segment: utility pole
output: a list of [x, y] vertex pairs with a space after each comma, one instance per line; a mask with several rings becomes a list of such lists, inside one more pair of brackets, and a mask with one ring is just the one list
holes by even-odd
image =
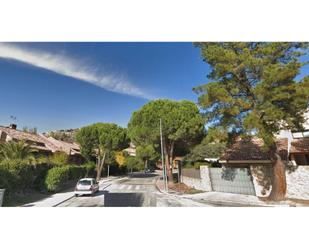
[[164, 157], [163, 142], [162, 126], [162, 122], [160, 118], [160, 131], [161, 147], [162, 166], [163, 172], [164, 188], [166, 192], [168, 191], [167, 178], [167, 174], [165, 165], [164, 161]]
[[108, 165], [107, 176], [107, 178], [109, 178], [110, 166], [111, 165]]

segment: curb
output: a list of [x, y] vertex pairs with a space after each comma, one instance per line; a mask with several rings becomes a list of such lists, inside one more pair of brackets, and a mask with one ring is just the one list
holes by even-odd
[[69, 200], [75, 197], [73, 194], [71, 197], [67, 198], [64, 200], [63, 200], [60, 202], [52, 206], [52, 207], [56, 207]]
[[[158, 186], [157, 183], [159, 179], [160, 178], [157, 178], [156, 183], [156, 188], [160, 193], [167, 194], [171, 196], [188, 200], [198, 203], [222, 206], [223, 207], [289, 207], [289, 205], [278, 205], [264, 204], [246, 203], [240, 203], [225, 201], [225, 202], [218, 200], [219, 201], [213, 200], [209, 200], [197, 201], [190, 198], [175, 194], [162, 191]], [[207, 203], [204, 203], [205, 202]]]

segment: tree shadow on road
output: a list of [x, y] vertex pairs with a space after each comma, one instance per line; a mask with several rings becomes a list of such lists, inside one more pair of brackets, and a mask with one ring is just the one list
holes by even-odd
[[131, 178], [148, 178], [158, 176], [156, 173], [134, 173], [127, 175]]
[[144, 198], [144, 197], [143, 193], [110, 193], [106, 191], [104, 191], [104, 206], [107, 207], [139, 207], [143, 206]]

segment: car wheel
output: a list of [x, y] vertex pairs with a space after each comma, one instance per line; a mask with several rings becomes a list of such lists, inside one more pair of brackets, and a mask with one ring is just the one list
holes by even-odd
[[75, 194], [75, 197], [78, 197], [78, 194]]

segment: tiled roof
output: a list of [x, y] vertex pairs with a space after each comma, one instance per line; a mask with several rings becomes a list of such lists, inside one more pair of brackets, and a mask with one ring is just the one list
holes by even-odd
[[47, 150], [55, 151], [57, 148], [52, 144], [47, 141], [46, 140], [45, 138], [37, 134], [34, 134], [6, 127], [4, 127], [0, 126], [0, 131], [4, 132], [5, 133], [10, 137], [13, 139], [18, 140], [22, 140], [34, 143], [37, 143], [32, 146], [37, 146], [42, 147], [42, 145], [45, 145]]
[[42, 150], [49, 150], [53, 152], [60, 151], [62, 151], [68, 154], [79, 154], [80, 152], [79, 153], [80, 148], [78, 144], [73, 143], [69, 143], [54, 139], [54, 138], [50, 137], [46, 137], [42, 135], [38, 134], [34, 134], [17, 130], [6, 127], [0, 126], [0, 131], [2, 131], [12, 138], [18, 140], [23, 140], [27, 142], [28, 141], [36, 143], [31, 146], [33, 147]]
[[[264, 144], [263, 140], [255, 137], [250, 140], [244, 139], [239, 139], [228, 149], [226, 151], [221, 157], [220, 160], [240, 161], [245, 160], [245, 161], [252, 160], [250, 161], [257, 160], [271, 160], [271, 154], [262, 148]], [[278, 139], [276, 142], [278, 151], [282, 159], [283, 160], [287, 160], [287, 150], [288, 140], [284, 138], [285, 139]]]
[[307, 138], [301, 138], [293, 139], [293, 141], [291, 143], [290, 153], [309, 153], [309, 137], [305, 137]]
[[62, 151], [68, 154], [80, 154], [80, 146], [78, 144], [74, 143], [70, 143], [55, 139], [56, 138], [50, 137], [45, 137], [48, 141], [58, 148], [58, 151]]

